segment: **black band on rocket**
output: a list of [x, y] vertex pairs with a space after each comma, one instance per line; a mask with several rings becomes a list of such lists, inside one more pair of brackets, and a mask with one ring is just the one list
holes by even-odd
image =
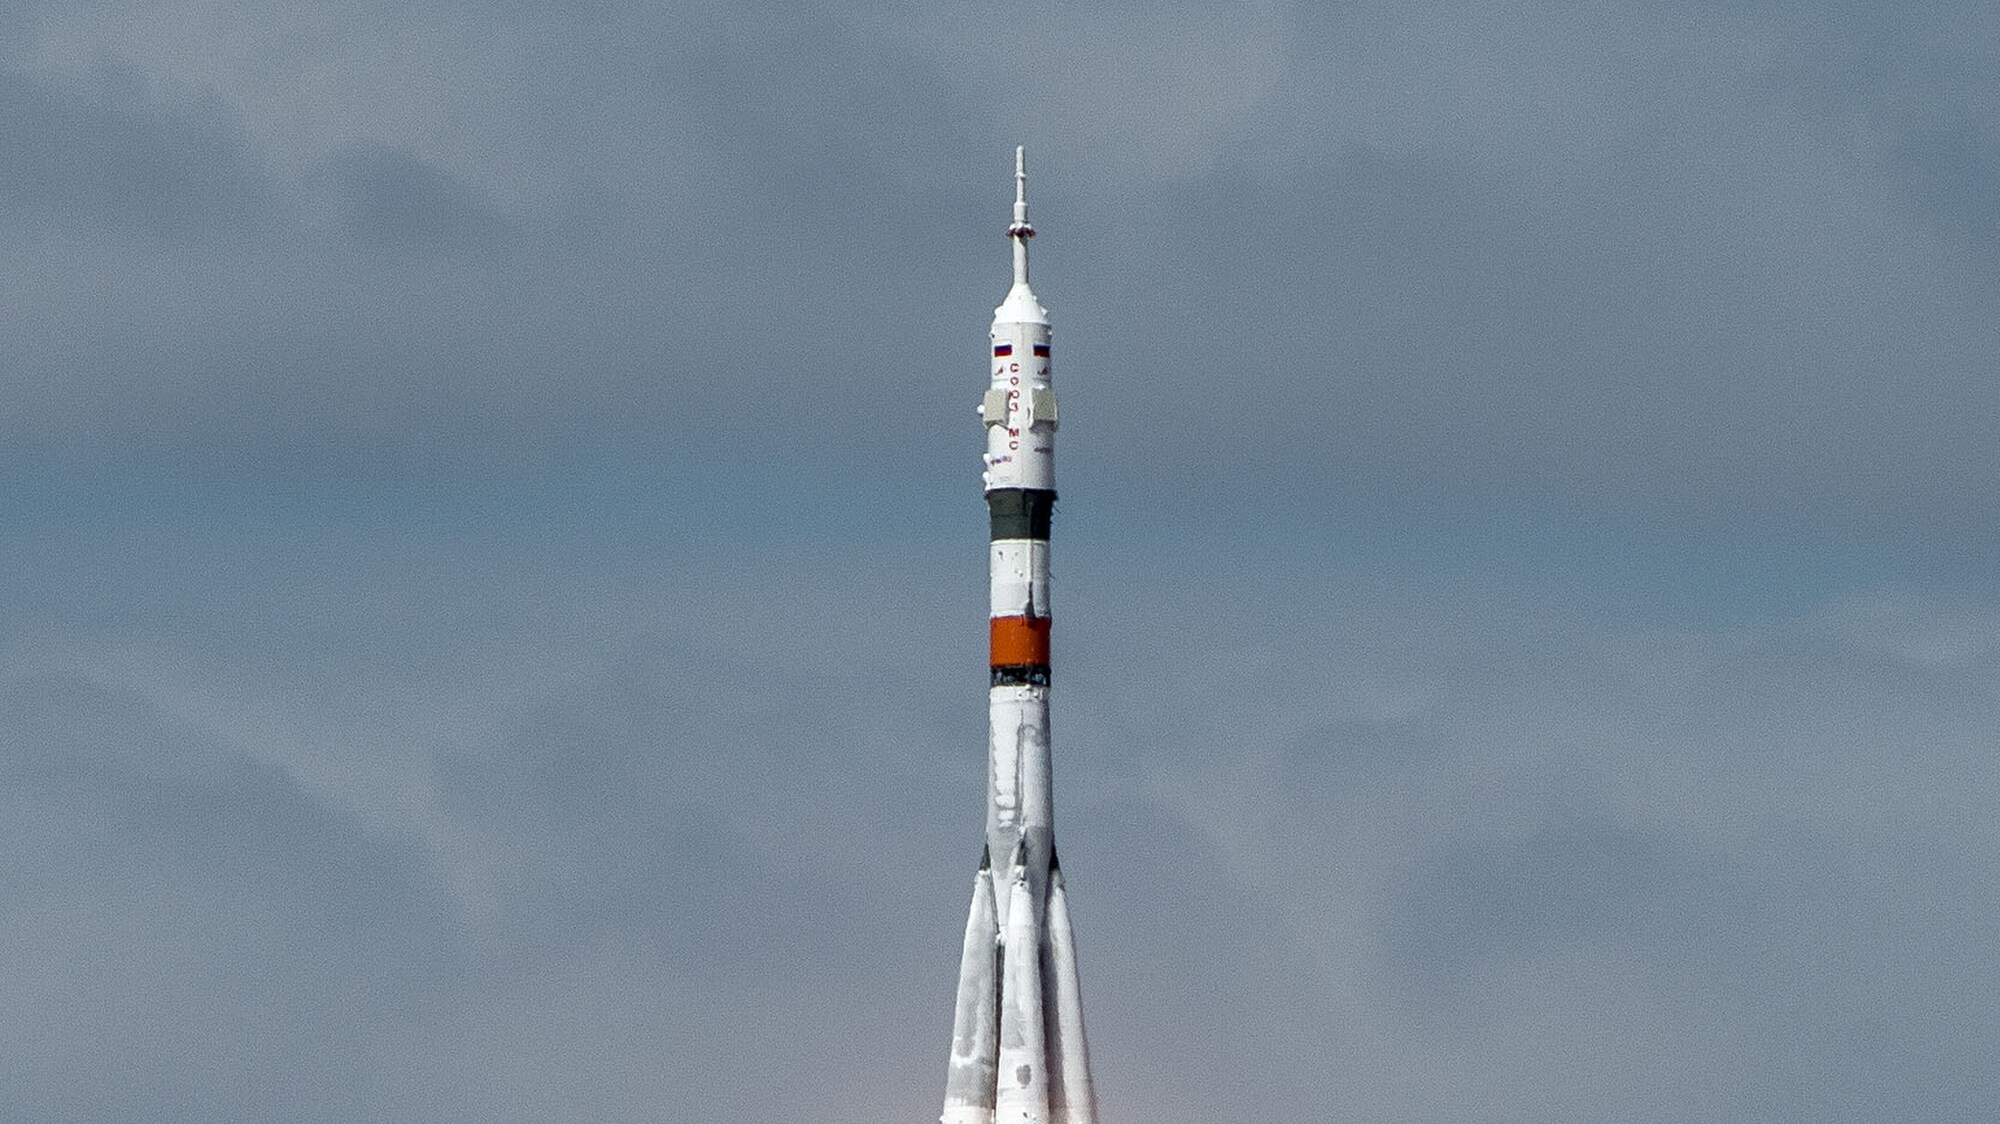
[[1057, 497], [1053, 490], [1039, 489], [997, 489], [986, 493], [993, 540], [1014, 539], [1048, 540], [1050, 536], [1053, 507]]
[[1050, 666], [1045, 664], [1026, 664], [997, 666], [991, 668], [990, 686], [1012, 686], [1019, 685], [1050, 686]]

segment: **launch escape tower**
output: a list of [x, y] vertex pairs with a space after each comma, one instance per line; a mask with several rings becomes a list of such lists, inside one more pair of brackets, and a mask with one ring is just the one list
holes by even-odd
[[986, 434], [984, 485], [990, 520], [990, 717], [985, 844], [964, 939], [942, 1124], [1095, 1124], [1096, 1114], [1083, 1026], [1073, 934], [1053, 839], [1049, 724], [1050, 658], [1049, 536], [1054, 502], [1053, 444], [1057, 426], [1049, 316], [1029, 286], [1028, 241], [1036, 232], [1027, 220], [1025, 152], [1017, 147], [1013, 219], [1007, 230], [1013, 257], [1013, 284], [994, 316], [991, 331], [991, 382], [979, 407]]

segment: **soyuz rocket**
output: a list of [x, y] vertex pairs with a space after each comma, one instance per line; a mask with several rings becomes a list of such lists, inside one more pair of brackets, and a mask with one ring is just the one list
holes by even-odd
[[1028, 242], [1036, 232], [1027, 219], [1025, 154], [1017, 148], [1013, 218], [1006, 232], [1012, 247], [1013, 285], [995, 312], [990, 334], [992, 378], [978, 409], [986, 434], [983, 481], [990, 522], [990, 720], [984, 853], [976, 875], [957, 988], [945, 1101], [940, 1124], [1095, 1124], [1096, 1112], [1084, 1033], [1073, 933], [1053, 839], [1049, 716], [1050, 626], [1049, 536], [1055, 499], [1053, 447], [1058, 418], [1052, 371], [1050, 319], [1029, 285]]

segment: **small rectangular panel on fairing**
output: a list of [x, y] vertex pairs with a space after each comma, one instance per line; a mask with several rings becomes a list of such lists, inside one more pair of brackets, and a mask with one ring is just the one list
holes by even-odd
[[1056, 392], [1050, 387], [1034, 387], [1028, 392], [1025, 423], [1030, 426], [1041, 424], [1047, 424], [1052, 428], [1056, 427], [1058, 419]]
[[1008, 392], [1002, 388], [995, 388], [987, 390], [980, 407], [980, 413], [983, 423], [988, 426], [1005, 425], [1007, 421], [1008, 407]]

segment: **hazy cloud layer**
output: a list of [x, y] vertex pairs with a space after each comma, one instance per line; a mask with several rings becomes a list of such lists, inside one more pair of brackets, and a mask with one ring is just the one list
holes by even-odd
[[897, 3], [131, 5], [0, 4], [0, 944], [0, 1117], [25, 1120], [917, 1120], [936, 1110], [955, 947], [977, 851], [983, 565], [973, 414], [986, 313], [1002, 293], [1009, 148], [1031, 146], [1038, 288], [1057, 313], [1064, 415], [1058, 797], [1106, 1120], [1984, 1120], [2000, 1094], [1994, 803], [2000, 604], [1992, 582], [2000, 27], [1981, 5], [1051, 5], [955, 12]]
[[[22, 282], [9, 302], [8, 441], [22, 456], [98, 456], [133, 446], [227, 465], [279, 455], [322, 475], [385, 461], [417, 474], [561, 448], [579, 433], [628, 452], [735, 461], [740, 472], [884, 478], [956, 447], [933, 419], [962, 414], [965, 311], [993, 300], [1004, 194], [1007, 141], [1034, 148], [1044, 271], [1091, 440], [1078, 454], [1087, 469], [1200, 493], [1313, 498], [1363, 510], [1419, 500], [1991, 539], [1972, 498], [1992, 483], [1996, 274], [1991, 221], [1997, 29], [1977, 6], [1604, 8], [1051, 7], [943, 15], [896, 5], [534, 9], [500, 4], [273, 12], [191, 2], [171, 12], [106, 5], [46, 8], [4, 73], [0, 236]], [[871, 420], [867, 442], [826, 442], [823, 420], [841, 393], [910, 405]]]
[[[914, 547], [838, 560], [677, 550], [647, 560], [426, 538], [241, 535], [225, 547], [123, 537], [7, 551], [8, 642], [0, 657], [8, 799], [6, 1112], [23, 1117], [491, 1119], [765, 1117], [812, 1109], [841, 1121], [930, 1112], [956, 926], [976, 855], [979, 691], [974, 630], [938, 624], [976, 616], [977, 552]], [[1118, 1113], [1163, 1119], [1724, 1118], [1978, 1120], [1994, 1092], [1994, 825], [1992, 601], [1861, 590], [1790, 616], [1704, 625], [1571, 608], [1512, 578], [1443, 583], [1324, 557], [1184, 559], [1137, 571], [1116, 552], [1071, 551], [1066, 564], [1061, 830], [1080, 909], [1104, 1098]], [[1159, 612], [1158, 590], [1227, 588], [1224, 592]]]

